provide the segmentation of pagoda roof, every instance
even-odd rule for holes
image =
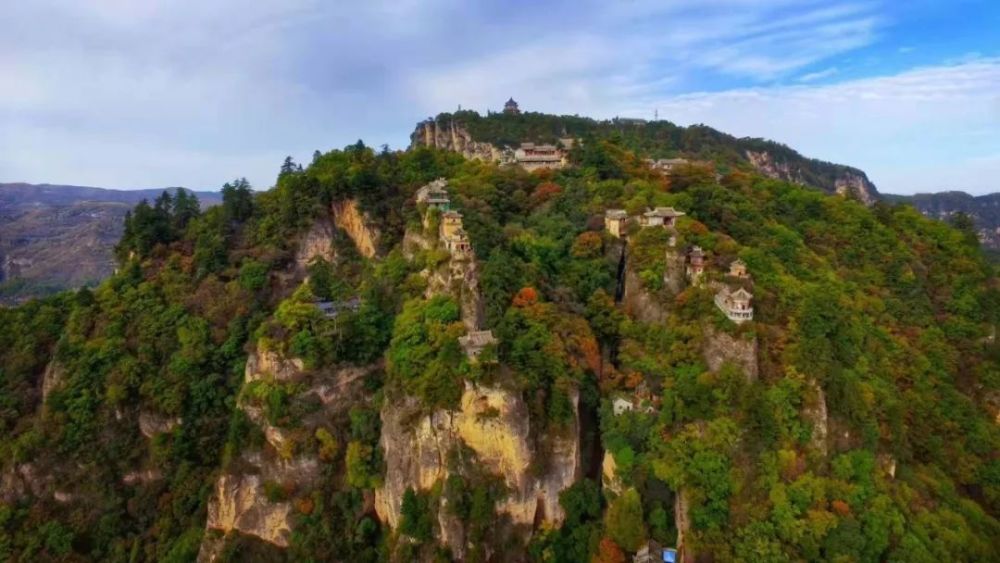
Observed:
[[[650,217],[662,217],[669,218],[687,215],[684,212],[678,211],[672,207],[657,207],[654,209],[646,212],[643,216]]]

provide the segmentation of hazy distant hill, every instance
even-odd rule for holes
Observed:
[[[0,301],[16,301],[24,298],[100,280],[111,274],[114,267],[112,248],[121,235],[124,214],[142,199],[153,200],[163,189],[116,190],[88,187],[41,184],[10,183],[0,185]],[[218,192],[195,192],[203,206],[216,204],[221,200]]]
[[[882,195],[888,201],[909,203],[927,216],[945,221],[952,215],[959,212],[967,214],[975,221],[980,239],[985,247],[993,251],[1000,251],[1000,193],[975,196],[959,191],[947,191],[934,193],[923,193],[910,196]]]
[[[122,203],[131,206],[144,199],[151,201],[163,192],[164,188],[148,189],[110,189],[91,187],[64,185],[16,183],[0,183],[0,213],[5,213],[12,209],[31,207],[72,205],[83,202]],[[221,196],[218,192],[202,191],[194,191],[203,205],[215,205],[221,201]],[[165,190],[172,192],[177,191],[176,186]]]

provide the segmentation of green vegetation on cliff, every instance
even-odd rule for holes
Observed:
[[[281,440],[284,463],[303,451],[321,461],[314,485],[265,482],[266,503],[289,503],[291,530],[286,549],[232,532],[220,559],[371,560],[446,555],[429,500],[443,495],[467,523],[467,560],[532,558],[541,561],[614,560],[650,539],[721,560],[989,561],[1000,547],[1000,433],[995,420],[1000,401],[1000,351],[994,337],[1000,309],[996,272],[968,235],[902,206],[862,204],[734,168],[735,149],[700,128],[615,124],[528,114],[517,121],[482,118],[466,123],[476,138],[498,142],[572,135],[586,139],[570,169],[530,174],[424,148],[397,154],[356,145],[320,155],[303,170],[288,161],[272,190],[254,194],[242,180],[224,187],[222,205],[201,212],[189,201],[166,197],[132,212],[119,248],[120,271],[96,289],[61,294],[0,312],[0,560],[190,560],[211,535],[204,526],[218,476],[248,463],[242,455]],[[467,380],[508,384],[525,400],[534,444],[567,432],[576,416],[591,427],[580,442],[586,452],[598,442],[608,454],[603,479],[599,452],[581,457],[583,479],[561,493],[562,526],[536,528],[524,547],[490,533],[506,491],[481,466],[405,496],[398,530],[378,526],[371,491],[383,483],[377,407],[413,395],[427,409],[455,407]],[[486,326],[499,338],[494,367],[473,366],[457,341],[466,331],[454,287],[429,295],[426,275],[444,259],[431,251],[403,254],[404,231],[421,221],[412,197],[420,186],[443,175],[475,252]],[[303,399],[305,383],[280,381],[279,375],[244,383],[248,352],[295,360],[320,383],[334,368],[376,366],[364,380],[365,401],[343,418],[320,421],[326,389]],[[366,259],[336,226],[331,255],[299,264],[300,244],[317,221],[329,221],[331,205],[350,199],[380,232],[376,256]],[[622,207],[634,215],[657,205],[685,210],[671,243],[663,230],[632,231],[620,273],[622,242],[602,232],[604,209]],[[714,306],[715,282],[745,286],[753,292],[754,320],[737,327]],[[723,174],[693,166],[667,179],[644,166],[636,151],[653,156],[683,154],[718,163]],[[675,287],[666,282],[694,244],[706,252],[706,284]],[[361,306],[329,318],[315,307],[317,298],[339,301],[357,296]],[[747,264],[751,280],[733,280],[724,274],[737,257]],[[241,404],[260,409],[262,423],[251,422]]]

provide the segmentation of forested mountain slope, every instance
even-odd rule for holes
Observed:
[[[927,216],[945,221],[953,221],[964,215],[973,221],[978,236],[983,245],[995,254],[1000,253],[1000,194],[996,193],[975,196],[959,191],[945,191],[947,192],[925,193],[908,196],[886,195],[887,200],[896,203],[908,203]]]
[[[815,187],[830,193],[851,192],[864,202],[872,203],[880,197],[877,190],[862,170],[848,166],[805,157],[787,146],[762,138],[738,138],[704,125],[683,127],[664,120],[650,121],[631,119],[596,120],[578,116],[559,116],[530,112],[514,114],[493,112],[483,116],[474,111],[459,111],[454,113],[443,113],[418,125],[411,138],[414,145],[439,144],[426,142],[429,132],[445,139],[444,148],[456,149],[448,142],[450,137],[466,135],[474,142],[500,147],[516,147],[522,142],[556,143],[561,139],[613,139],[641,157],[654,159],[679,157],[714,162],[723,172],[733,169],[755,171],[768,177]]]
[[[254,194],[243,181],[223,187],[223,204],[194,214],[168,196],[133,211],[116,252],[121,270],[95,289],[64,293],[0,313],[0,560],[183,561],[313,560],[620,561],[653,542],[679,548],[684,561],[987,561],[1000,549],[1000,380],[1000,352],[994,335],[1000,307],[996,275],[971,234],[925,218],[910,207],[858,202],[756,174],[743,166],[692,167],[666,177],[646,164],[629,138],[586,136],[566,169],[528,173],[425,147],[378,153],[360,144],[317,156],[305,170],[284,166],[274,190]],[[654,206],[683,211],[672,229],[625,223],[623,239],[605,230],[605,211],[620,208],[633,219]],[[752,320],[736,325],[715,302],[742,289],[752,294]],[[424,186],[439,178],[448,204],[431,204]],[[648,141],[658,155],[678,149]]]
[[[117,190],[61,185],[9,183],[0,185],[0,304],[23,301],[29,298],[102,281],[112,273],[114,266],[113,247],[121,236],[126,213],[143,199],[154,199],[163,190]],[[220,200],[217,192],[190,192],[205,206],[217,204]],[[176,193],[179,188],[170,188],[170,193]]]

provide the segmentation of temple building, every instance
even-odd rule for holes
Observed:
[[[519,148],[514,151],[514,158],[517,164],[521,165],[525,170],[530,171],[541,169],[555,169],[562,168],[566,163],[564,152],[558,147],[554,145],[525,142],[521,144]]]
[[[604,222],[605,224],[605,229],[613,236],[617,238],[624,236],[629,217],[626,211],[621,209],[610,209],[606,210]]]
[[[731,320],[739,324],[753,319],[752,294],[742,288],[733,291],[727,286],[723,286],[715,296],[715,303],[720,310]]]
[[[698,280],[704,272],[705,266],[705,256],[703,251],[699,246],[695,246],[688,252],[688,263],[686,269],[687,277],[692,284],[697,282]]]
[[[353,297],[343,301],[319,301],[315,304],[317,309],[327,318],[332,319],[336,318],[341,314],[345,312],[357,312],[360,308],[362,300],[358,297]]]
[[[459,260],[464,260],[472,257],[472,249],[471,244],[467,235],[463,228],[458,228],[452,235],[444,240],[445,246],[454,259]]]
[[[521,112],[516,101],[511,97],[504,105],[503,113],[513,115],[519,115]]]
[[[447,182],[444,178],[440,178],[422,187],[417,191],[416,198],[417,203],[426,205],[428,209],[439,209],[443,211],[450,209],[450,198],[446,190]]]
[[[479,331],[472,331],[458,339],[461,346],[470,360],[474,362],[478,361],[480,355],[487,346],[495,345],[497,341],[491,330],[483,330]]]
[[[730,265],[729,272],[729,276],[744,279],[749,278],[746,264],[740,259],[735,259]]]
[[[462,215],[459,212],[450,210],[442,212],[439,233],[439,237],[445,248],[455,260],[466,260],[472,257],[472,249],[470,241],[463,227]]]
[[[634,411],[634,404],[632,400],[622,396],[617,396],[612,401],[612,407],[614,416],[619,416],[626,412]]]
[[[441,214],[441,219],[439,231],[439,238],[445,241],[454,236],[455,233],[463,227],[462,214],[456,211],[446,211]]]
[[[686,214],[676,210],[672,207],[656,207],[655,209],[648,211],[639,217],[639,223],[641,227],[656,227],[660,226],[668,228],[672,228],[676,226],[676,219]]]

